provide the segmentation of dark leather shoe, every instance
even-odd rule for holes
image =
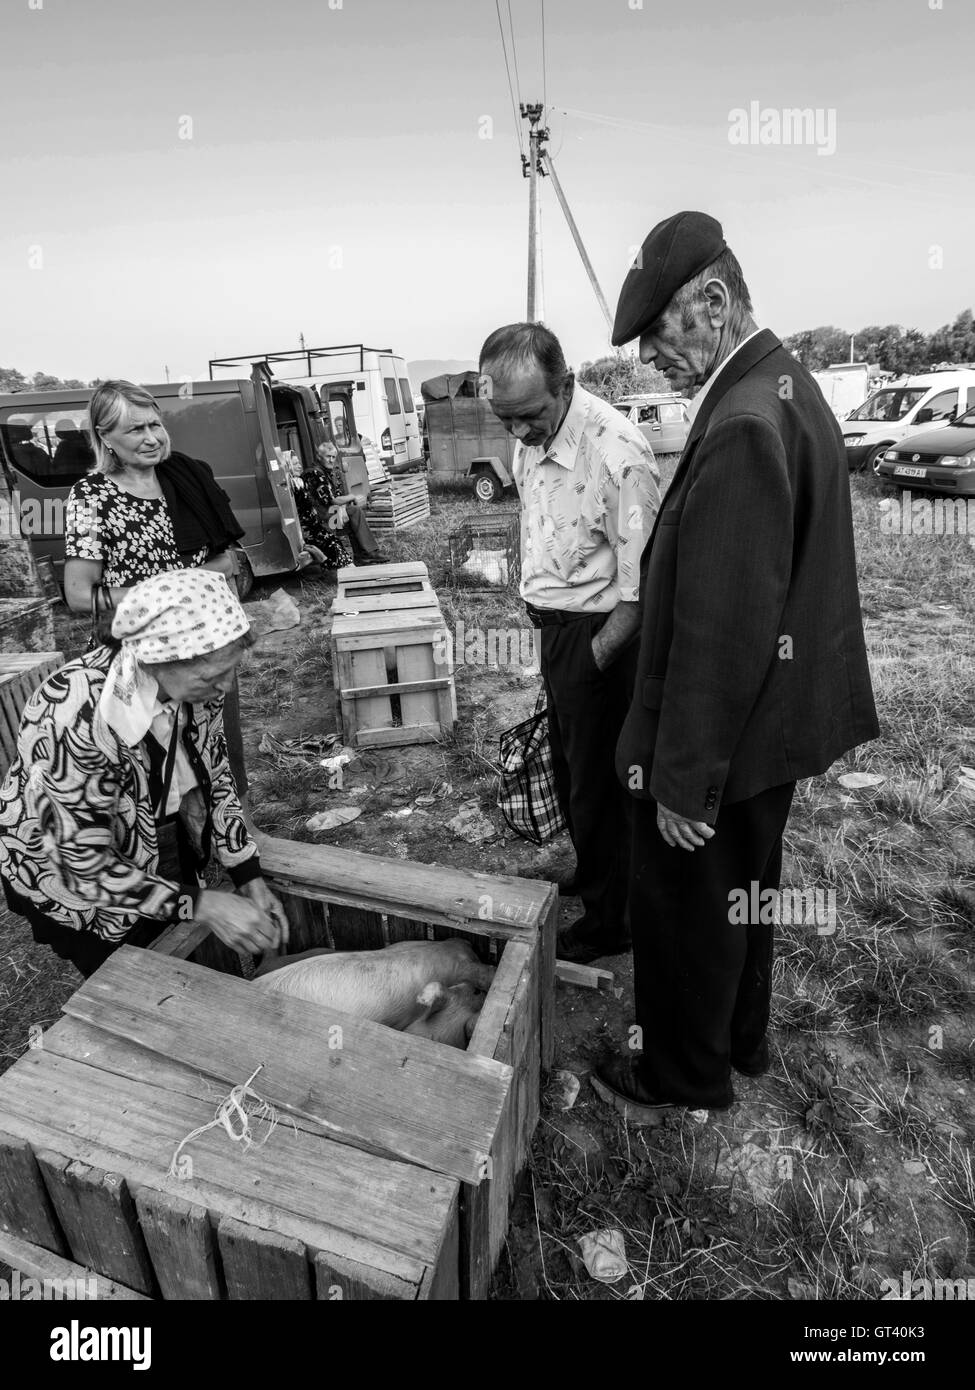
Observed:
[[[667,1112],[677,1108],[675,1103],[653,1095],[641,1080],[635,1061],[625,1058],[612,1058],[596,1068],[591,1077],[591,1084],[601,1098],[635,1124],[660,1125]]]
[[[579,964],[588,964],[604,957],[623,953],[631,950],[631,939],[626,936],[611,937],[603,933],[579,935],[570,927],[558,936],[556,953],[557,959]]]

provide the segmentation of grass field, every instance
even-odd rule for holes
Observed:
[[[798,790],[787,834],[784,885],[835,892],[835,930],[784,924],[779,931],[774,985],[773,1070],[759,1081],[736,1081],[738,1104],[728,1112],[673,1118],[655,1129],[628,1130],[596,1098],[584,1076],[605,1049],[622,1047],[632,1017],[632,979],[627,958],[614,958],[619,996],[559,987],[557,1068],[572,1070],[584,1082],[573,1109],[562,1113],[552,1085],[495,1285],[496,1298],[852,1299],[881,1297],[884,1279],[975,1277],[973,934],[975,930],[975,800],[958,786],[960,767],[975,765],[975,552],[964,538],[889,537],[880,531],[880,503],[889,491],[872,478],[852,478],[862,600],[882,736]],[[264,730],[282,739],[335,731],[327,628],[331,583],[294,579],[285,585],[302,609],[301,627],[269,639],[248,656],[241,680],[245,730],[257,820],[264,830],[386,854],[548,878],[570,860],[564,837],[541,851],[506,834],[494,804],[497,734],[533,708],[539,679],[519,666],[458,665],[459,725],[444,745],[365,754],[352,764],[344,786],[333,790],[314,758],[301,763],[257,751]],[[450,530],[476,506],[466,491],[439,491],[432,519],[389,544],[391,559],[424,558],[452,629],[524,628],[524,611],[514,594],[474,596],[450,582],[447,541]],[[77,977],[24,939],[22,925],[8,918],[0,926],[0,1067],[23,1052],[30,1023],[51,1023]],[[614,1287],[593,1282],[579,1261],[577,1237],[606,1226],[623,1232],[630,1275]],[[495,831],[482,845],[453,840],[445,827],[460,805],[477,802]],[[361,806],[362,816],[338,834],[316,837],[304,825],[311,811],[338,804]],[[836,776],[851,769],[878,773],[885,781],[873,790],[845,793]],[[83,646],[83,623],[64,625],[66,647]]]

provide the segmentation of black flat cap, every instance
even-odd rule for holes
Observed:
[[[612,337],[612,346],[618,347],[640,336],[663,311],[676,291],[727,248],[720,223],[709,215],[694,211],[682,211],[657,224],[647,236],[623,283],[618,302]]]

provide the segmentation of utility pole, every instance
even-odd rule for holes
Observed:
[[[546,151],[541,156],[544,171],[551,177],[552,184],[585,269],[593,287],[598,302],[611,333],[614,321],[583,243],[550,157]]]
[[[168,365],[164,365],[165,378],[167,385],[170,381],[170,377]]]
[[[299,336],[300,349],[304,351],[306,350],[305,335],[300,331]]]
[[[540,125],[544,109],[542,105],[520,103],[521,116],[530,123],[528,156],[522,155],[522,175],[530,180],[529,197],[528,265],[527,321],[537,322],[538,213],[537,178],[545,173],[541,160],[544,150],[544,145],[550,134],[548,128]]]

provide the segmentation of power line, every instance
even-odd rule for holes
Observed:
[[[547,106],[547,74],[546,51],[545,12],[545,0],[540,0],[541,10],[541,31],[542,53],[543,93],[543,105]]]
[[[519,105],[521,102],[520,79],[517,56],[516,44],[511,7],[511,0],[507,0],[507,6],[512,52],[514,64],[516,88]]]
[[[499,0],[495,0],[497,15],[509,90],[512,106],[512,110],[520,154],[524,160],[524,149],[521,128],[511,75]]]

